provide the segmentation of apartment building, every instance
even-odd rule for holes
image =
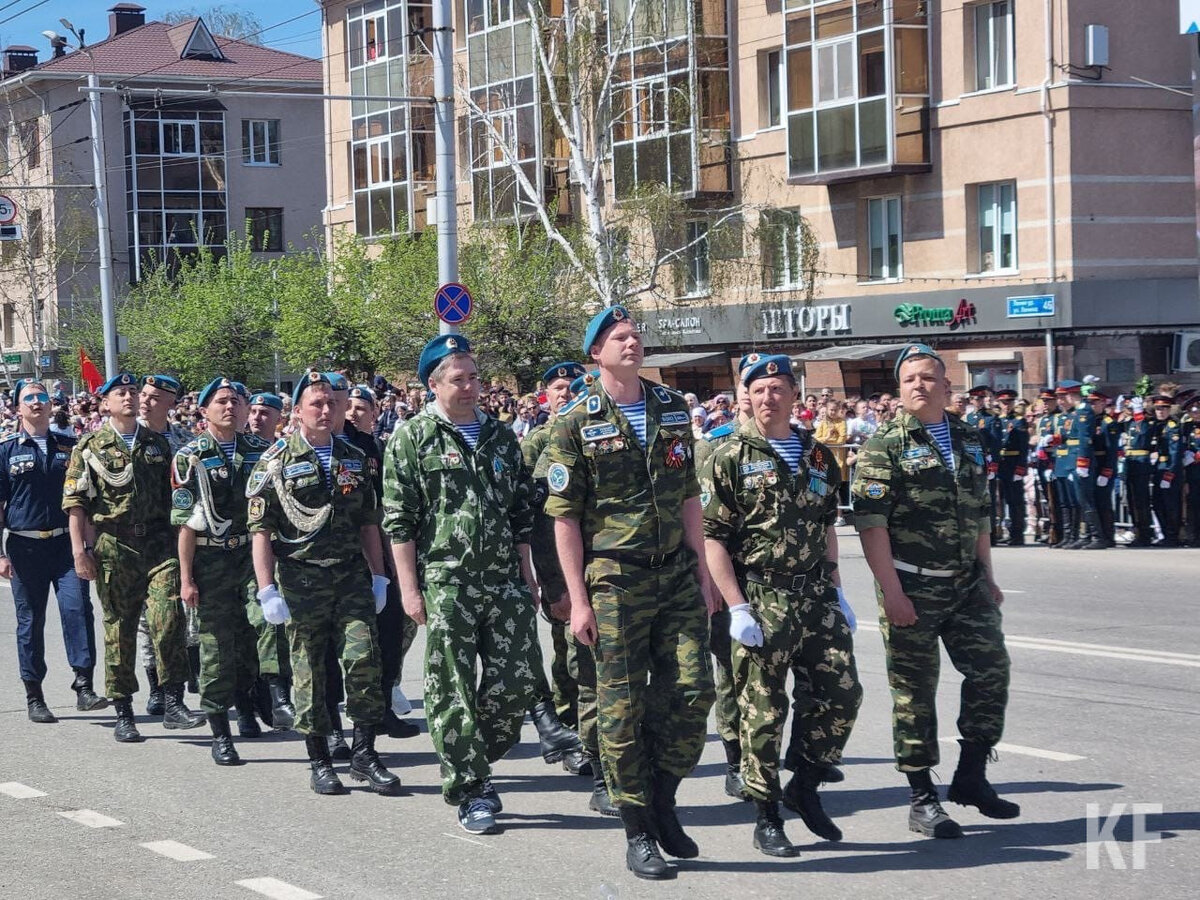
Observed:
[[[666,183],[687,200],[689,213],[679,232],[687,247],[675,293],[642,310],[651,376],[698,393],[730,386],[735,360],[751,349],[786,352],[802,363],[807,384],[852,394],[889,389],[895,352],[907,340],[927,340],[944,352],[954,384],[1015,388],[1027,394],[1052,379],[1093,374],[1119,392],[1143,372],[1187,382],[1200,367],[1200,291],[1197,286],[1196,192],[1190,95],[1194,40],[1180,36],[1174,0],[1090,0],[771,0],[751,4],[730,0],[600,0],[601,27],[617,65],[611,126],[613,203],[641,184]],[[462,220],[519,217],[522,193],[493,137],[501,133],[537,191],[557,199],[560,216],[575,214],[561,143],[541,112],[543,86],[534,72],[532,29],[521,0],[455,0],[455,47],[460,86],[494,126],[488,129],[460,98],[459,199]],[[358,102],[331,106],[330,226],[369,236],[424,225],[433,191],[432,114],[426,105]],[[416,0],[323,3],[329,92],[405,96],[430,94],[429,3]],[[733,207],[743,233],[734,241],[709,240],[709,229]],[[716,270],[738,255],[739,282],[715,278]],[[811,301],[804,280],[816,270]],[[546,0],[552,16],[562,0]]]

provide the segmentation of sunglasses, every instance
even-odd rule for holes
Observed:
[[[50,398],[48,394],[43,392],[31,394],[22,397],[22,403],[31,404],[36,402],[44,404],[48,402]]]

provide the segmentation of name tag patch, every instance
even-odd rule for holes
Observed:
[[[581,436],[583,440],[588,442],[597,441],[618,436],[621,432],[617,425],[610,423],[585,426],[581,428]]]
[[[677,426],[689,424],[689,418],[687,413],[682,411],[665,412],[660,418],[660,425],[665,426]]]
[[[341,460],[341,465],[344,470],[352,472],[361,472],[363,467],[361,460],[351,459]]]
[[[903,452],[902,459],[918,459],[931,456],[932,452],[931,448],[924,446],[912,448]]]
[[[204,467],[208,469],[218,468],[223,465],[223,460],[218,457],[208,457],[203,460]]]
[[[761,460],[752,463],[742,464],[739,469],[740,474],[746,475],[761,472],[773,471],[776,467],[774,460]]]
[[[309,461],[304,461],[287,466],[284,470],[283,474],[285,478],[293,478],[302,475],[313,473],[316,471],[314,464]]]

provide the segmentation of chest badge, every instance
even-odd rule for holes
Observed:
[[[687,458],[687,450],[683,440],[679,438],[674,438],[666,449],[664,462],[668,468],[675,469],[681,469],[685,466]]]

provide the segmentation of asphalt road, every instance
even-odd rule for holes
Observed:
[[[486,898],[746,898],[1193,897],[1200,882],[1200,796],[1197,775],[1200,716],[1200,617],[1196,613],[1200,550],[1069,552],[1033,548],[996,550],[1013,671],[1008,727],[990,776],[1002,794],[1022,804],[1022,817],[1001,823],[949,804],[968,835],[956,843],[924,839],[906,831],[906,785],[890,758],[890,706],[868,572],[850,530],[844,531],[842,570],[849,598],[863,622],[855,639],[865,701],[847,751],[846,782],[824,790],[827,807],[846,833],[841,844],[818,842],[788,813],[788,834],[805,848],[799,860],[770,860],[751,847],[752,808],[722,794],[723,755],[713,733],[697,771],[681,788],[682,821],[701,845],[701,859],[681,863],[676,882],[640,883],[624,869],[621,826],[587,811],[588,781],[541,762],[532,725],[525,725],[524,742],[496,766],[496,784],[504,799],[503,835],[468,837],[440,797],[436,762],[427,734],[403,741],[380,739],[385,762],[405,779],[406,795],[385,799],[355,788],[349,796],[322,798],[309,792],[303,742],[293,733],[237,743],[249,765],[219,770],[209,759],[207,729],[173,733],[139,716],[146,743],[120,746],[111,739],[112,712],[75,713],[58,625],[50,616],[46,694],[62,721],[56,726],[28,722],[16,666],[13,609],[5,590],[0,613],[0,898],[384,898],[420,896]],[[953,771],[958,676],[945,661],[939,700],[946,757],[936,774],[947,784]],[[418,699],[421,681],[415,655],[404,673],[406,693]]]

